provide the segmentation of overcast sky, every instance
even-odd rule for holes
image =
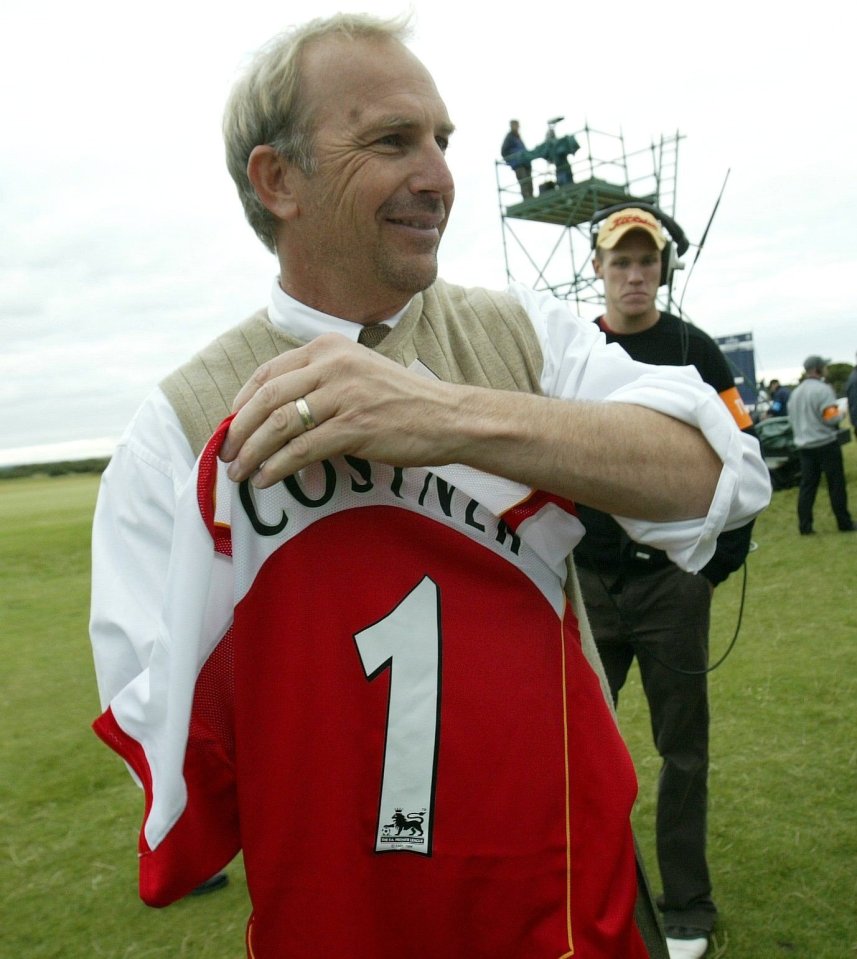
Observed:
[[[386,15],[414,11],[414,49],[432,72],[458,129],[448,155],[457,185],[455,209],[441,248],[441,274],[453,282],[501,288],[508,280],[494,164],[510,117],[518,117],[528,146],[542,140],[547,118],[564,115],[559,134],[590,127],[622,136],[630,152],[680,130],[676,219],[698,244],[728,169],[727,189],[682,303],[691,319],[714,336],[752,332],[759,377],[795,375],[807,353],[852,363],[857,345],[854,281],[857,271],[853,40],[840,3],[624,3],[469,4],[440,1],[300,4],[301,20],[346,8]],[[4,133],[0,162],[0,317],[4,345],[0,361],[0,464],[48,455],[108,452],[142,398],[162,376],[207,341],[263,304],[277,266],[247,226],[223,161],[220,127],[221,107],[245,57],[293,20],[293,5],[256,0],[235,4],[151,0],[146,4],[5,0],[0,15],[0,93]]]

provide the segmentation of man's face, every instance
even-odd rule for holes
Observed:
[[[658,319],[655,301],[659,285],[661,269],[661,255],[650,235],[640,230],[632,230],[624,236],[612,250],[600,250],[600,260],[594,260],[595,273],[604,281],[604,286],[608,323],[637,325]]]
[[[437,250],[454,198],[454,185],[444,154],[453,128],[430,74],[404,46],[390,39],[350,41],[328,38],[311,46],[304,54],[305,95],[309,116],[315,119],[314,140],[317,171],[309,177],[294,174],[298,214],[284,226],[284,286],[292,295],[322,310],[351,319],[383,319],[404,306],[412,295],[430,285],[437,275]]]

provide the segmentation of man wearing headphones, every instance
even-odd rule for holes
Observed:
[[[590,622],[615,702],[636,655],[650,710],[654,742],[662,758],[656,818],[657,854],[664,893],[659,897],[671,959],[697,959],[705,954],[716,917],[706,856],[706,827],[709,719],[706,678],[711,597],[715,586],[742,565],[749,548],[752,523],[720,535],[715,555],[698,576],[681,571],[662,551],[634,542],[609,514],[579,505],[579,514],[587,533],[574,552]],[[675,259],[663,223],[680,256],[689,246],[679,226],[655,207],[634,206],[611,208],[593,219],[593,263],[596,275],[604,282],[606,313],[596,321],[609,343],[617,343],[636,360],[659,365],[692,365],[723,399],[741,429],[752,433],[751,420],[741,400],[725,358],[709,336],[676,316],[659,311],[656,302],[657,289],[668,281]]]

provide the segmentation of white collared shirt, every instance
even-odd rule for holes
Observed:
[[[270,298],[267,310],[270,321],[281,330],[306,343],[324,333],[338,333],[356,342],[360,332],[363,328],[361,324],[318,311],[302,303],[283,291],[276,278],[272,286]],[[394,328],[408,309],[407,305],[392,317],[384,320],[385,325]]]

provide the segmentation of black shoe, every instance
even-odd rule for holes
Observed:
[[[220,889],[224,887],[228,884],[229,878],[226,872],[220,872],[204,882],[191,891],[188,895],[193,896],[203,895]]]
[[[840,527],[839,530],[841,532],[853,532],[857,531],[857,525],[853,521],[850,526]]]
[[[807,530],[800,530],[799,532],[801,536],[814,535],[817,533],[814,529],[809,529]]]

